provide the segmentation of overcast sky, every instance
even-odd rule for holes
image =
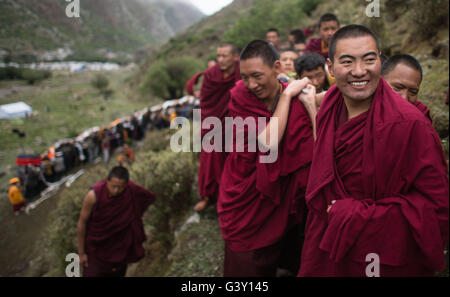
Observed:
[[[187,0],[189,1],[194,5],[198,7],[201,11],[207,15],[209,15],[213,14],[218,11],[222,8],[230,4],[234,0]]]

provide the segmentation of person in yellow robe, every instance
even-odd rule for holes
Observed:
[[[16,176],[15,178],[13,178],[9,181],[10,185],[8,195],[11,205],[12,203],[14,213],[16,216],[20,214],[20,211],[24,209],[25,207],[25,202],[20,190],[19,185],[19,180]]]

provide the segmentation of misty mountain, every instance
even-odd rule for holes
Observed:
[[[75,52],[87,52],[105,49],[117,52],[132,53],[140,47],[163,42],[204,17],[202,12],[188,2],[179,0],[80,0],[80,18],[69,18],[66,14],[66,8],[70,3],[63,0],[0,0],[0,50],[15,53],[36,53],[63,48],[69,48]]]

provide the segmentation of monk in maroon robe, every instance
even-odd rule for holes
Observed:
[[[326,58],[328,58],[328,48],[330,40],[333,35],[339,28],[339,22],[337,18],[334,14],[328,13],[322,16],[319,21],[318,26],[320,38],[312,38],[308,43],[306,47],[306,51],[316,52],[320,54]]]
[[[204,71],[196,73],[193,77],[192,77],[188,80],[185,86],[186,91],[188,95],[194,96],[194,88],[195,86],[198,82],[201,77],[202,76],[204,75]]]
[[[204,75],[201,91],[200,106],[202,123],[205,118],[211,117],[215,117],[223,121],[227,113],[227,106],[230,96],[229,92],[240,78],[238,61],[238,50],[233,44],[224,43],[217,48],[218,63],[213,67],[208,69]],[[199,194],[202,199],[194,208],[197,211],[202,211],[209,203],[217,201],[219,184],[226,156],[222,147],[222,151],[216,151],[208,152],[202,149],[200,156],[200,162],[198,176],[198,184]],[[214,128],[212,127],[208,129],[201,129],[202,140],[205,135]]]
[[[392,90],[380,75],[381,66],[378,39],[369,29],[358,25],[349,25],[337,31],[331,41],[329,68],[337,83],[327,92],[317,116],[317,136],[306,195],[306,202],[309,210],[306,227],[306,233],[299,276],[433,276],[434,272],[445,268],[444,247],[448,241],[448,226],[449,196],[447,166],[439,138],[429,122],[418,110]]]
[[[302,29],[305,38],[309,38],[312,34],[313,35],[317,28],[317,23],[313,25],[303,29],[303,31]]]
[[[201,79],[205,72],[206,71],[202,71],[197,73],[186,82],[185,89],[188,95],[197,97],[198,99],[200,96],[199,94],[200,92],[198,88],[197,85],[201,85]],[[213,67],[217,64],[215,60],[212,60],[208,61],[208,69]]]
[[[419,109],[431,122],[432,120],[430,112],[427,106],[417,99],[423,76],[422,68],[419,62],[412,56],[405,54],[398,54],[400,55],[395,55],[387,59],[383,64],[381,74],[386,81],[394,91],[398,93],[401,97],[407,100]]]
[[[127,268],[127,264],[140,260],[144,255],[142,244],[146,238],[143,227],[142,216],[148,206],[155,201],[154,194],[128,180],[128,172],[126,168],[118,166],[113,168],[109,174],[107,180],[98,183],[91,188],[84,200],[78,224],[78,247],[80,263],[84,268],[83,277],[124,276]]]
[[[313,137],[313,125],[311,118],[315,119],[316,105],[304,104],[297,99],[297,95],[310,82],[307,78],[300,81],[294,81],[288,86],[281,84],[277,79],[281,66],[275,49],[268,41],[256,40],[247,45],[240,56],[240,68],[242,79],[231,92],[231,100],[229,104],[229,117],[255,123],[253,125],[233,125],[233,148],[226,161],[221,181],[218,205],[219,221],[225,244],[224,276],[275,276],[285,235],[293,228],[305,220],[304,194],[312,155]],[[260,149],[259,143],[251,150],[251,142],[265,134],[268,141],[261,142],[269,148],[277,147],[277,156],[270,162],[264,162],[261,158],[268,155]],[[273,124],[278,133],[276,138],[269,129]],[[291,262],[298,262],[300,254],[291,256]],[[237,141],[241,135],[243,140],[241,150]],[[259,122],[259,118],[266,120],[263,124]],[[278,119],[278,125],[274,124],[274,118]]]

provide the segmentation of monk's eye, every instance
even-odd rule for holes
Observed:
[[[345,60],[341,62],[341,64],[346,65],[350,65],[351,64],[351,60]]]
[[[367,58],[365,61],[368,63],[373,63],[377,60],[374,58]]]

